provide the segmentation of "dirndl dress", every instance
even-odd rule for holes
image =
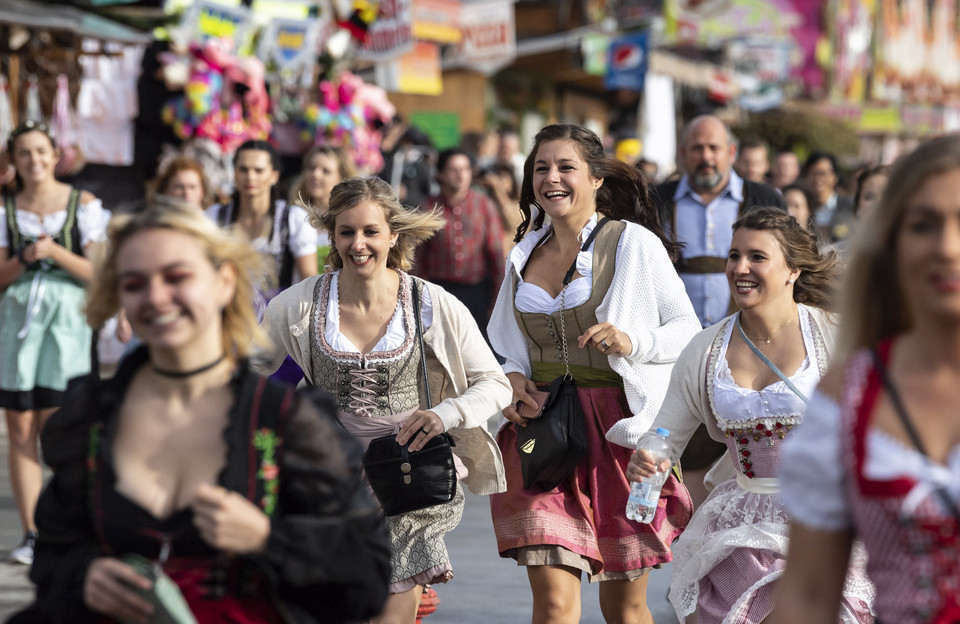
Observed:
[[[683,530],[692,514],[692,502],[686,489],[672,473],[664,485],[653,522],[645,525],[629,520],[624,514],[631,485],[624,474],[633,450],[606,441],[605,434],[619,419],[632,417],[620,377],[610,368],[607,357],[593,349],[580,349],[568,348],[568,358],[584,414],[588,447],[586,456],[566,479],[551,491],[527,490],[523,484],[515,424],[505,424],[497,434],[497,443],[502,453],[508,490],[491,496],[491,509],[500,556],[517,560],[519,565],[563,565],[587,572],[590,581],[634,580],[654,567],[671,560],[671,544]],[[533,381],[542,385],[565,373],[560,328],[565,326],[567,345],[576,345],[577,337],[598,322],[595,313],[613,280],[617,242],[623,230],[622,222],[611,222],[597,237],[594,245],[591,296],[586,302],[565,311],[537,313],[514,311],[517,323],[531,345]],[[514,274],[514,298],[518,280]]]
[[[389,324],[386,334],[369,354],[361,354],[339,330],[338,273],[326,274],[318,280],[314,293],[314,307],[309,328],[314,376],[312,383],[332,394],[337,404],[340,420],[365,446],[371,438],[398,432],[405,417],[420,407],[420,347],[417,340],[411,293],[413,281],[407,273],[399,272],[400,280],[398,307]],[[459,481],[455,495],[450,502],[386,518],[391,540],[391,564],[390,593],[401,593],[419,585],[447,582],[453,578],[453,570],[444,540],[445,535],[461,522],[465,498]],[[459,475],[465,470],[455,455]],[[370,434],[365,436],[359,433],[360,429]],[[365,421],[358,428],[357,420]]]
[[[61,406],[68,380],[90,372],[92,360],[92,331],[84,316],[85,290],[81,282],[50,261],[44,260],[30,266],[4,291],[0,292],[0,368],[0,408],[21,411]],[[73,189],[65,211],[40,217],[32,213],[16,209],[14,197],[6,196],[3,211],[5,242],[0,239],[0,247],[6,247],[11,256],[43,233],[50,235],[61,245],[81,256],[84,242],[102,239],[109,214],[98,200],[79,206],[80,190]],[[52,224],[62,223],[58,230],[48,231]]]

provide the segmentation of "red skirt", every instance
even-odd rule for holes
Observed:
[[[630,488],[625,472],[632,450],[606,441],[605,434],[616,422],[631,415],[623,390],[618,387],[577,388],[584,414],[588,447],[587,455],[567,478],[553,490],[547,492],[524,489],[516,438],[516,425],[508,424],[498,432],[497,441],[503,457],[507,483],[507,491],[491,496],[491,508],[499,553],[504,557],[516,557],[516,549],[529,546],[552,545],[561,546],[587,559],[593,574],[638,570],[671,561],[672,557],[670,546],[687,525],[692,514],[692,501],[685,487],[671,474],[663,488],[654,519],[649,525],[626,519],[625,510]]]

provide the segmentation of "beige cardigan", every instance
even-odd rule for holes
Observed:
[[[663,427],[671,431],[669,439],[674,452],[674,457],[678,457],[699,425],[704,424],[711,438],[719,442],[725,442],[724,432],[719,429],[712,404],[710,380],[707,379],[709,358],[716,358],[719,348],[718,338],[736,315],[731,316],[703,330],[695,336],[681,353],[673,369],[666,397],[650,429]],[[801,304],[810,313],[815,335],[815,344],[823,346],[823,353],[807,354],[815,359],[820,370],[825,371],[834,342],[835,316],[821,309]],[[720,464],[728,464],[722,456]]]
[[[470,313],[462,303],[440,287],[428,282],[423,282],[429,293],[433,309],[433,322],[424,335],[432,397],[440,397],[440,402],[430,408],[441,420],[456,442],[455,452],[470,472],[464,481],[473,493],[484,495],[505,491],[506,483],[501,455],[498,446],[485,427],[487,420],[501,411],[512,400],[512,388],[482,336]],[[308,380],[313,380],[309,325],[313,315],[315,285],[324,275],[310,277],[286,289],[269,302],[261,327],[282,352],[276,352],[257,362],[256,369],[263,374],[275,372],[287,353],[300,366]]]

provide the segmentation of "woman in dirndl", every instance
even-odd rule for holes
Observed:
[[[579,622],[581,575],[600,582],[600,606],[607,622],[652,622],[646,603],[647,572],[671,559],[670,545],[689,520],[693,506],[686,488],[672,475],[664,485],[661,505],[652,524],[639,524],[625,518],[625,509],[630,487],[624,471],[640,436],[647,431],[664,397],[673,362],[700,326],[668,253],[676,245],[664,239],[647,184],[638,170],[606,157],[601,140],[593,132],[574,125],[549,125],[539,132],[525,165],[520,204],[526,218],[518,229],[517,244],[508,257],[506,275],[487,331],[495,351],[507,360],[503,367],[513,388],[512,406],[505,409],[497,438],[507,472],[507,491],[490,498],[499,552],[526,567],[533,596],[533,623]],[[516,430],[526,424],[515,408],[521,402],[536,408],[529,392],[564,373],[569,363],[586,420],[587,456],[550,492],[524,488]],[[568,287],[561,286],[570,265],[576,267]],[[551,218],[551,226],[543,226],[544,214]]]
[[[334,244],[327,263],[334,270],[305,280],[278,295],[267,307],[263,326],[280,351],[260,370],[273,371],[287,354],[304,370],[306,381],[333,394],[340,421],[365,444],[375,437],[393,434],[414,453],[440,433],[449,432],[457,444],[454,449],[457,474],[475,494],[491,494],[505,489],[501,458],[495,442],[483,425],[510,401],[510,386],[466,307],[440,287],[408,275],[416,246],[444,225],[438,213],[404,209],[392,188],[382,179],[354,177],[335,185],[326,211],[312,213],[312,222],[327,229]],[[375,624],[414,624],[425,585],[450,581],[454,573],[443,537],[461,521],[465,496],[459,484],[450,502],[386,518],[392,542],[390,598]],[[440,397],[436,405],[425,406],[422,385],[429,381],[432,397]],[[430,380],[421,380],[420,358],[426,358]],[[420,319],[415,318],[414,288],[420,299]],[[425,352],[417,338],[419,323]]]
[[[40,427],[62,403],[68,379],[88,373],[92,364],[92,333],[83,315],[85,282],[91,278],[92,266],[89,257],[94,245],[103,239],[110,214],[93,195],[57,181],[54,174],[60,151],[48,125],[28,120],[15,128],[8,139],[7,150],[16,171],[16,191],[4,197],[0,210],[0,385],[0,408],[4,409],[9,439],[9,468],[12,489],[24,531],[23,542],[9,553],[10,562],[31,564],[36,538],[34,511],[43,481],[37,446]]]

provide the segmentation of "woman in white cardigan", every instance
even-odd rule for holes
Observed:
[[[333,245],[327,262],[335,271],[306,279],[281,293],[269,303],[262,326],[281,349],[263,369],[273,371],[287,354],[303,369],[307,381],[330,392],[337,403],[341,422],[366,445],[373,438],[397,432],[397,441],[415,452],[444,431],[454,436],[456,470],[473,492],[486,495],[506,488],[499,450],[483,425],[510,400],[510,387],[467,309],[440,287],[407,275],[416,245],[444,225],[436,212],[409,211],[402,207],[393,189],[379,178],[349,178],[332,189],[328,211],[311,215],[312,222],[329,230]],[[443,539],[461,520],[464,498],[459,485],[454,499],[447,503],[387,518],[392,540],[391,594],[383,614],[372,622],[414,624],[424,585],[449,581],[454,576]],[[436,405],[425,406],[421,396],[420,358],[427,359],[429,382]],[[420,319],[425,353],[420,353],[413,291],[420,297]]]
[[[833,317],[822,309],[829,304],[837,268],[837,254],[820,255],[815,237],[804,230],[793,216],[777,208],[755,208],[736,221],[726,271],[732,296],[740,311],[698,334],[681,354],[674,369],[667,396],[653,425],[671,430],[669,440],[677,458],[701,422],[713,439],[728,446],[727,458],[712,472],[716,482],[722,473],[730,478],[717,485],[698,510],[674,548],[673,578],[669,595],[680,620],[696,612],[698,624],[758,624],[771,612],[774,586],[786,563],[788,518],[779,494],[778,472],[782,442],[804,417],[807,401],[826,369],[833,344]],[[850,583],[843,622],[869,622],[871,587],[858,568]],[[631,460],[627,475],[634,481],[658,469],[644,452],[637,452]]]
[[[533,595],[533,623],[579,622],[581,575],[586,571],[590,581],[601,581],[600,608],[608,622],[650,622],[646,601],[647,571],[670,559],[670,545],[690,518],[691,504],[687,490],[672,477],[665,487],[664,505],[651,525],[640,525],[624,517],[629,488],[624,470],[639,436],[647,430],[664,397],[673,361],[700,326],[683,286],[672,265],[645,182],[636,169],[605,157],[602,143],[594,133],[575,125],[554,125],[541,129],[525,165],[520,204],[526,218],[518,230],[518,244],[509,255],[506,275],[487,331],[494,349],[507,360],[503,367],[513,387],[513,404],[507,408],[497,437],[507,474],[507,491],[490,498],[499,552],[526,567]],[[565,372],[565,353],[585,418],[588,452],[571,473],[550,491],[524,488],[516,432],[528,422],[517,413],[518,404],[535,405],[530,392]],[[573,266],[572,281],[564,288],[564,276]],[[552,225],[543,228],[544,215],[550,215]],[[539,209],[537,219],[530,218],[533,205]]]

